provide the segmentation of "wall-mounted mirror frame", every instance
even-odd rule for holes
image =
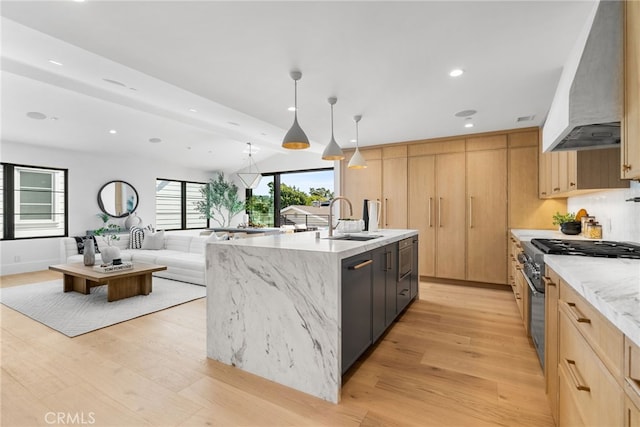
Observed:
[[[116,218],[124,218],[137,209],[139,198],[137,191],[132,185],[124,181],[118,180],[114,180],[108,182],[102,186],[98,193],[97,198],[98,204],[101,211],[110,216]]]

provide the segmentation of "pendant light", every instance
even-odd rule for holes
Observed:
[[[302,75],[301,71],[292,71],[290,75],[294,82],[294,121],[290,129],[285,136],[282,143],[282,147],[288,149],[307,149],[310,145],[309,140],[304,132],[300,127],[297,120],[297,81],[301,79]]]
[[[333,115],[333,107],[337,101],[337,97],[331,97],[327,99],[331,107],[331,139],[329,143],[325,148],[322,155],[322,160],[341,160],[345,158],[345,156],[342,150],[335,140],[334,136]]]
[[[362,117],[361,115],[355,115],[354,119],[356,126],[356,149],[353,155],[348,164],[348,168],[353,169],[362,169],[367,167],[366,161],[359,151],[359,147],[358,144],[359,140],[358,133],[358,124]]]
[[[253,189],[257,187],[260,181],[262,176],[257,167],[252,157],[252,144],[249,142],[247,142],[249,152],[248,163],[248,172],[241,172],[237,173],[237,175],[247,189]],[[255,172],[251,171],[255,168]]]

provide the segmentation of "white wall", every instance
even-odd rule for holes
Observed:
[[[95,229],[101,225],[101,220],[95,215],[100,212],[97,201],[97,194],[103,184],[112,180],[123,180],[135,187],[139,195],[139,204],[136,211],[145,224],[155,224],[155,192],[156,178],[199,181],[204,182],[215,176],[215,172],[195,170],[172,164],[163,164],[154,159],[135,157],[128,157],[126,153],[120,153],[109,156],[46,148],[7,142],[2,142],[2,162],[48,167],[63,168],[68,169],[69,227],[69,236],[84,235],[88,229]],[[10,241],[0,241],[0,274],[5,275],[47,269],[50,264],[59,263],[59,238],[47,238]],[[124,222],[124,219],[115,219],[111,222]],[[240,191],[240,196],[244,198],[244,193]]]
[[[640,243],[640,203],[628,202],[624,200],[634,197],[640,197],[640,182],[631,182],[630,189],[610,190],[578,196],[568,198],[567,207],[569,212],[576,212],[582,208],[586,209],[589,215],[595,216],[597,221],[603,226],[603,238],[607,240],[628,241]]]

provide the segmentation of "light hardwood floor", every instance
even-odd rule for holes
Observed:
[[[299,425],[350,426],[554,426],[544,391],[543,376],[532,346],[525,335],[512,294],[508,291],[426,283],[421,283],[421,301],[415,301],[372,351],[345,375],[341,403],[333,405],[206,358],[205,299],[198,300],[71,339],[1,305],[1,426],[51,425],[60,412],[67,423],[101,426],[161,426],[236,425],[267,426]],[[59,274],[50,271],[1,277],[3,287],[59,278]]]

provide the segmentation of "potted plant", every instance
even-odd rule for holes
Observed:
[[[571,213],[561,214],[558,212],[552,216],[554,226],[557,225],[560,227],[560,231],[564,234],[571,235],[576,235],[580,234],[581,230],[581,221],[576,221],[576,217],[575,213]]]

